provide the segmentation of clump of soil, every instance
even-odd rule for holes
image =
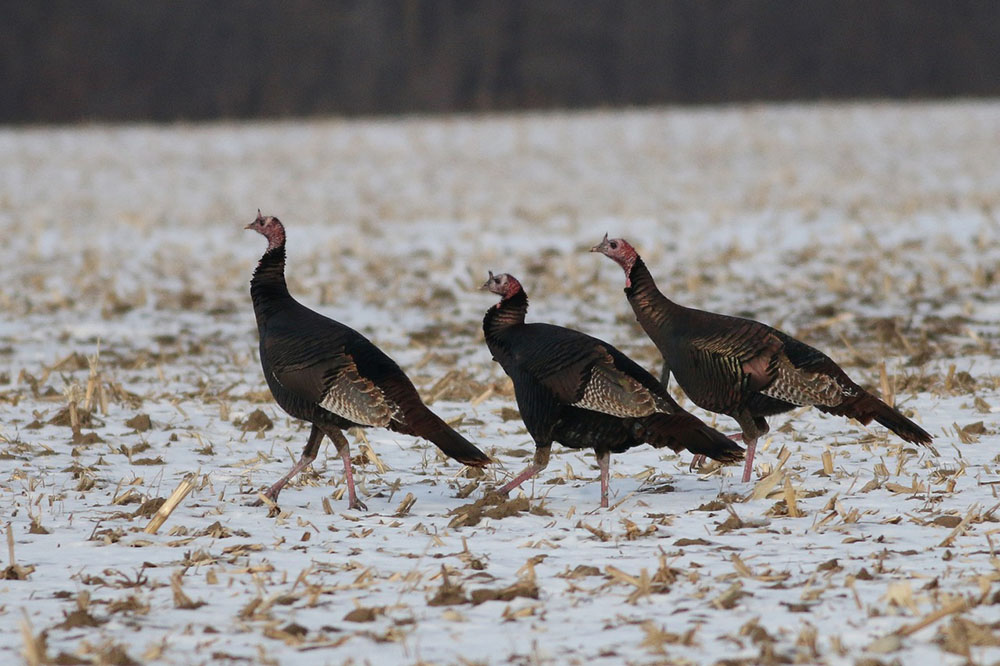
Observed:
[[[134,417],[124,422],[126,426],[132,428],[137,432],[147,432],[151,427],[151,420],[148,414],[139,414]]]
[[[248,415],[246,419],[234,423],[238,426],[245,432],[258,432],[271,429],[275,426],[269,416],[260,409],[256,409]]]
[[[92,412],[82,407],[76,407],[77,421],[77,427],[87,427],[89,428],[103,426],[103,422],[93,416]],[[68,427],[73,427],[71,412],[71,408],[67,405],[48,421],[49,424]]]
[[[449,527],[472,526],[476,525],[484,518],[501,519],[517,515],[524,512],[529,512],[535,515],[548,516],[552,514],[540,506],[531,507],[527,497],[521,497],[514,499],[509,499],[496,492],[489,492],[481,498],[471,503],[458,507],[449,513],[455,517],[449,522]]]

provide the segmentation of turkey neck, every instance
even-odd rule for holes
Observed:
[[[672,324],[673,316],[680,313],[681,307],[663,295],[656,285],[646,266],[641,258],[637,258],[634,263],[628,275],[628,285],[624,290],[641,326],[650,334]]]
[[[486,314],[483,325],[485,337],[489,341],[495,341],[504,330],[515,325],[524,324],[525,316],[528,306],[528,299],[523,289],[510,297],[503,300],[489,309]]]
[[[263,326],[266,319],[280,309],[291,297],[288,291],[284,275],[285,259],[285,246],[283,244],[268,250],[262,256],[252,276],[250,292],[259,329]]]

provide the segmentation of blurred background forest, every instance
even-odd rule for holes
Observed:
[[[0,122],[156,121],[334,115],[382,114],[856,98],[926,98],[1000,95],[1000,3],[990,0],[430,0],[227,0],[174,2],[123,0],[8,0],[0,26]]]

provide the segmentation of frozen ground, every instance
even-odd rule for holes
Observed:
[[[0,416],[0,662],[57,663],[534,664],[959,664],[1000,662],[1000,475],[1000,289],[999,285],[1000,102],[944,104],[774,107],[232,125],[0,130]],[[685,304],[762,318],[826,350],[858,380],[890,396],[936,437],[934,451],[904,445],[883,430],[806,411],[775,418],[752,485],[739,484],[737,467],[691,474],[685,457],[643,447],[612,459],[612,509],[601,510],[593,455],[560,449],[522,500],[482,507],[485,491],[525,464],[533,446],[516,416],[509,384],[482,344],[481,317],[494,298],[475,290],[489,269],[518,274],[532,298],[531,319],[573,326],[608,339],[652,369],[658,357],[632,320],[617,266],[585,251],[607,231],[634,241],[666,292]],[[496,458],[496,467],[475,478],[424,442],[376,430],[350,437],[366,512],[347,511],[341,467],[331,448],[283,494],[279,516],[248,506],[256,491],[282,474],[301,450],[308,431],[274,407],[261,377],[247,283],[264,242],[242,228],[259,209],[282,217],[289,229],[289,281],[300,300],[363,331],[399,361],[434,407]],[[197,486],[155,535],[143,533],[153,507],[189,475]],[[256,432],[257,409],[273,421],[273,429]]]

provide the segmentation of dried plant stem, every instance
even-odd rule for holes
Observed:
[[[15,560],[14,543],[12,525],[9,521],[6,526],[6,531],[9,561],[9,566],[13,568],[16,564]]]
[[[194,489],[195,485],[192,477],[188,476],[182,481],[167,500],[163,504],[143,531],[148,534],[155,534],[176,508],[190,492]]]
[[[24,645],[23,650],[23,654],[25,661],[28,666],[38,666],[44,664],[52,663],[46,653],[46,647],[43,635],[36,635],[33,629],[26,610],[20,623],[20,627]]]
[[[918,622],[911,625],[905,625],[893,633],[899,636],[908,636],[915,633],[941,619],[947,616],[967,609],[969,603],[964,599],[959,599],[944,607],[927,615]]]

